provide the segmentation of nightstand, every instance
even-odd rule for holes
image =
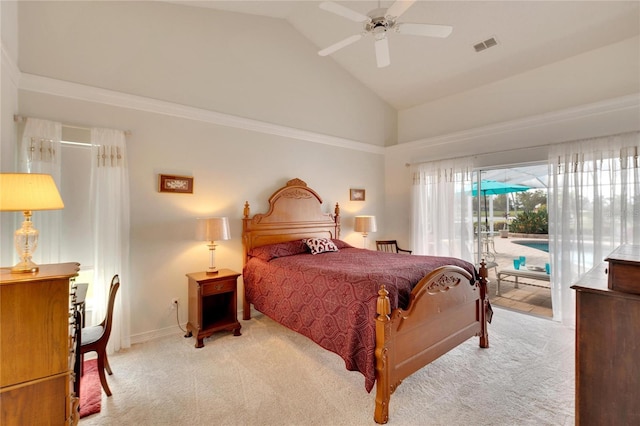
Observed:
[[[210,336],[215,332],[222,330],[233,331],[234,336],[240,336],[241,325],[237,319],[237,279],[241,274],[228,269],[221,269],[215,274],[209,274],[205,272],[187,273],[188,281],[188,320],[186,337],[196,336],[196,349],[204,346],[203,339]]]

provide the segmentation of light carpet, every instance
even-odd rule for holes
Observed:
[[[242,321],[242,336],[236,337],[223,331],[205,340],[205,348],[194,349],[195,338],[186,339],[179,334],[143,343],[109,357],[113,372],[109,379],[113,397],[102,396],[102,412],[80,421],[81,426],[98,425],[373,425],[375,390],[369,395],[364,388],[364,379],[361,374],[347,371],[339,357],[258,313],[251,321]],[[489,327],[490,349],[478,348],[478,338],[472,338],[405,380],[391,397],[389,425],[574,425],[574,331],[550,320],[496,308],[492,323]]]

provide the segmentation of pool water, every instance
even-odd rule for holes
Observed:
[[[549,244],[548,240],[512,240],[511,242],[513,243],[540,250],[548,253],[549,251]]]

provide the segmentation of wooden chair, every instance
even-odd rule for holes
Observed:
[[[98,325],[82,328],[80,354],[82,357],[85,353],[92,352],[97,352],[97,357],[98,371],[102,387],[107,395],[111,396],[112,394],[107,383],[104,370],[111,376],[112,372],[108,362],[106,350],[107,343],[109,339],[112,327],[112,320],[116,294],[120,284],[118,275],[114,275],[111,282],[109,296],[107,311],[104,320]]]
[[[376,240],[377,251],[389,252],[394,253],[404,253],[411,254],[412,252],[411,250],[407,250],[399,248],[397,244],[397,240]]]

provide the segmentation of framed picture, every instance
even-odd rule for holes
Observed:
[[[182,176],[167,175],[159,174],[159,192],[182,193],[187,193],[192,194],[193,192],[194,177]]]
[[[365,190],[363,189],[350,189],[350,200],[353,201],[365,201]]]

